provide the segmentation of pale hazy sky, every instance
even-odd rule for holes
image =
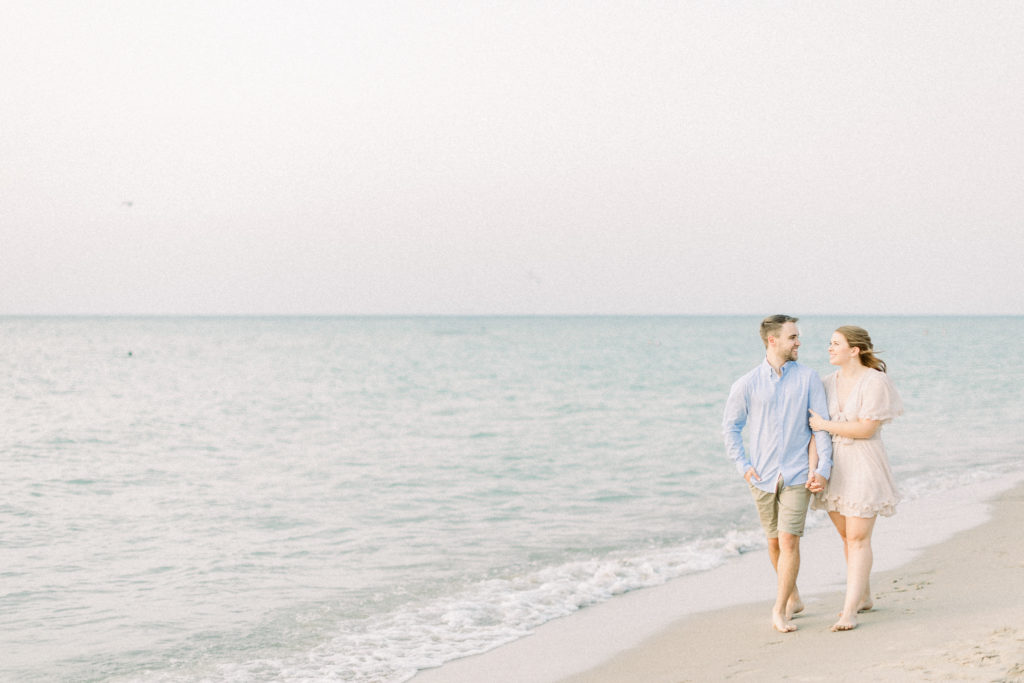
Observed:
[[[0,314],[514,313],[1024,313],[1024,2],[558,2],[196,1],[136,2],[1,0],[0,5]]]

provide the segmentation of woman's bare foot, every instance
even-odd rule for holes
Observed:
[[[783,615],[773,610],[772,621],[773,628],[782,633],[792,632],[797,630],[797,626],[790,621]]]
[[[794,615],[804,611],[805,607],[804,603],[798,598],[792,598],[787,605],[787,617],[790,618]]]
[[[838,621],[831,627],[831,631],[835,632],[852,630],[856,628],[858,624],[855,616],[846,616],[845,613],[841,613]]]
[[[864,598],[859,605],[858,603],[857,612],[859,613],[870,612],[873,608],[873,601],[869,598]],[[837,615],[842,618],[842,611]]]

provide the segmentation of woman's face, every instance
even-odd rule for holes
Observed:
[[[859,360],[859,349],[855,347],[850,347],[846,338],[838,332],[834,332],[831,337],[830,343],[828,348],[829,358],[829,362],[833,365],[841,366],[854,359]]]

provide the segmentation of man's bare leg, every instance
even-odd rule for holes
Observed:
[[[787,622],[792,616],[801,612],[806,608],[800,597],[797,587],[794,582],[793,590],[788,602],[786,616]],[[779,542],[778,538],[768,538],[768,545],[769,557],[773,567],[778,575],[778,564],[780,552]]]
[[[843,610],[838,621],[832,626],[831,631],[853,630],[857,625],[857,613],[862,610],[865,593],[868,589],[870,571],[873,561],[873,554],[871,546],[871,536],[876,518],[847,517],[845,523],[847,550],[847,588]]]
[[[791,620],[790,602],[796,592],[796,581],[800,563],[799,544],[800,537],[784,532],[780,532],[778,541],[779,551],[777,564],[778,584],[776,603],[773,608],[772,619],[773,628],[784,633],[795,631],[797,627]]]

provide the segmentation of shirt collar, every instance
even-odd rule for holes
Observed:
[[[766,356],[762,364],[762,373],[771,378],[781,379],[788,372],[791,367],[796,365],[796,361],[786,361],[781,368],[781,374],[776,374]]]

